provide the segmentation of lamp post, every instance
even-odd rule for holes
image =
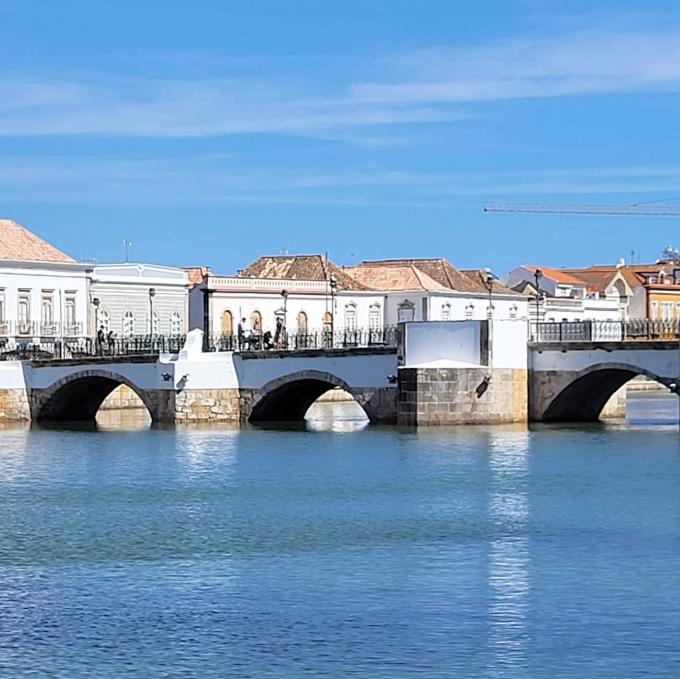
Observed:
[[[152,338],[154,334],[154,298],[156,294],[156,291],[154,287],[150,287],[148,291],[149,299],[149,306],[150,310],[149,317],[149,333]]]
[[[93,335],[97,335],[99,328],[99,312],[100,300],[97,296],[92,299],[92,304],[94,308],[94,331]]]
[[[334,344],[334,334],[335,312],[335,296],[337,288],[337,281],[335,275],[331,274],[330,278],[331,298],[331,335],[330,348],[333,348]]]
[[[288,291],[284,288],[281,293],[283,300],[283,322],[282,335],[280,339],[281,345],[286,348],[287,342],[287,307]]]
[[[534,273],[534,277],[536,292],[536,329],[535,338],[538,342],[539,329],[540,311],[540,300],[541,296],[540,287],[540,281],[543,276],[542,270],[537,267]]]
[[[490,269],[486,269],[484,282],[486,287],[488,291],[488,316],[490,319],[493,315],[493,308],[492,299],[493,285],[496,278],[493,274]]]

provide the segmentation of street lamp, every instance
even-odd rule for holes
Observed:
[[[539,331],[540,309],[540,300],[541,296],[540,287],[540,281],[543,277],[543,273],[540,268],[536,268],[534,273],[534,277],[536,292],[536,340],[538,340]]]
[[[334,341],[334,332],[335,310],[335,296],[337,288],[337,280],[334,274],[331,274],[330,278],[331,298],[331,348],[333,347]]]
[[[493,285],[496,279],[496,278],[489,268],[485,269],[485,276],[484,283],[488,291],[489,298],[488,311],[488,316],[490,319],[493,315],[493,308],[492,299]]]
[[[154,332],[154,298],[156,294],[156,290],[154,287],[150,287],[148,291],[149,299],[150,310],[149,321],[149,333],[153,338]]]
[[[281,345],[285,347],[287,340],[287,306],[288,292],[285,288],[281,291],[281,295],[283,299],[283,321],[282,336],[280,339]]]

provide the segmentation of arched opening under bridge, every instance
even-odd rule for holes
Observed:
[[[33,396],[34,419],[38,421],[67,422],[101,421],[105,423],[117,417],[121,419],[132,416],[150,422],[152,418],[153,406],[145,392],[139,389],[129,379],[109,371],[91,370],[83,373],[76,373],[60,380]]]
[[[669,380],[632,365],[618,364],[603,364],[592,366],[578,374],[554,397],[545,410],[542,418],[543,422],[593,422],[598,421],[605,406],[613,395],[624,385],[638,375],[642,375],[664,386],[669,387]]]
[[[315,371],[302,371],[271,381],[259,390],[253,402],[248,421],[252,423],[301,423],[307,420],[321,422],[326,419],[342,419],[365,423],[372,419],[370,405],[364,402],[361,394],[357,394],[347,383],[331,374]]]

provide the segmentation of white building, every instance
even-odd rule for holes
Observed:
[[[602,321],[617,321],[625,319],[627,304],[632,293],[623,276],[615,270],[609,272],[605,275],[597,274],[588,275],[587,270],[566,269],[562,270],[535,266],[523,265],[510,272],[507,279],[508,287],[523,292],[529,301],[529,312],[531,319],[543,322]],[[540,295],[537,301],[536,278],[537,269],[539,273],[538,284]]]
[[[497,281],[486,282],[486,273],[479,271],[460,271],[443,259],[415,260],[386,260],[378,262],[364,262],[353,268],[340,268],[319,255],[262,257],[235,276],[216,276],[207,270],[192,269],[190,273],[196,283],[190,294],[190,328],[202,328],[209,337],[229,337],[235,334],[240,319],[245,319],[246,330],[258,334],[275,331],[277,319],[285,320],[288,335],[312,335],[330,331],[349,333],[363,331],[376,340],[381,333],[403,321],[485,319],[489,317],[511,319],[527,318],[527,298],[506,288]]]
[[[188,330],[188,278],[186,272],[180,269],[144,264],[119,264],[99,265],[78,262],[12,220],[0,220],[0,337],[13,338],[20,343],[39,343],[95,335],[99,326],[120,336],[156,334],[179,335]]]
[[[81,336],[87,327],[88,311],[88,272],[91,266],[77,263],[65,254],[11,220],[0,220],[0,335],[35,339],[39,337],[50,338]]]
[[[354,279],[371,289],[382,292],[385,299],[385,323],[391,326],[403,321],[415,321],[509,319],[527,318],[527,297],[509,289],[483,270],[459,270],[444,258],[426,259],[395,259],[363,262],[357,266],[346,270]]]
[[[91,336],[101,327],[106,334],[110,331],[121,337],[140,335],[157,335],[178,336],[186,333],[188,329],[188,290],[189,284],[187,272],[181,269],[150,264],[121,263],[94,266],[90,275],[90,297],[93,308]]]

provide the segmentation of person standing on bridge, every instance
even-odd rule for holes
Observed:
[[[244,348],[246,331],[246,319],[244,316],[238,324],[237,329],[238,348],[241,350]]]
[[[105,346],[106,338],[103,324],[99,329],[97,333],[96,346],[96,354],[100,356],[104,354],[104,350]]]

